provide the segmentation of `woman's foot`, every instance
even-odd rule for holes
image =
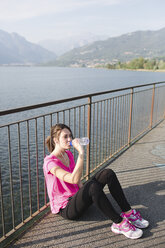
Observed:
[[[113,223],[111,227],[112,232],[116,233],[117,234],[122,234],[126,236],[128,238],[133,239],[137,239],[141,237],[143,233],[143,231],[142,230],[137,228],[130,223],[128,219],[122,219],[124,220],[120,223],[119,224]]]
[[[130,211],[125,213],[123,212],[121,215],[121,217],[126,218],[135,226],[139,228],[145,228],[149,226],[149,222],[141,217],[140,213],[134,209]]]

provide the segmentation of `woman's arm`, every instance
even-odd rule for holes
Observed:
[[[72,143],[75,148],[76,148],[79,153],[75,167],[72,173],[67,172],[58,166],[55,167],[50,170],[50,172],[60,179],[66,182],[74,184],[78,184],[80,183],[81,175],[82,177],[83,168],[84,156],[84,152],[82,146],[77,142],[79,141],[75,139]]]
[[[58,166],[55,167],[50,170],[50,172],[60,179],[66,182],[74,184],[78,184],[80,183],[81,175],[82,177],[83,165],[83,154],[79,154],[76,165],[72,173],[67,172],[63,169]]]

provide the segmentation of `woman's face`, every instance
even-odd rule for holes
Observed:
[[[66,149],[70,148],[70,142],[72,139],[72,135],[70,131],[66,128],[62,129],[62,130],[59,137],[59,145],[62,147],[60,148]]]

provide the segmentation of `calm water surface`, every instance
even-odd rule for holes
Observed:
[[[114,89],[137,85],[150,83],[154,82],[165,81],[165,72],[148,72],[126,71],[110,70],[102,69],[80,68],[68,68],[46,67],[0,67],[0,110],[4,110],[14,108],[57,100],[76,96],[81,95]]]

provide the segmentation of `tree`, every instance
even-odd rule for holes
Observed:
[[[162,70],[165,69],[165,61],[161,60],[160,60],[158,64],[158,69]]]

